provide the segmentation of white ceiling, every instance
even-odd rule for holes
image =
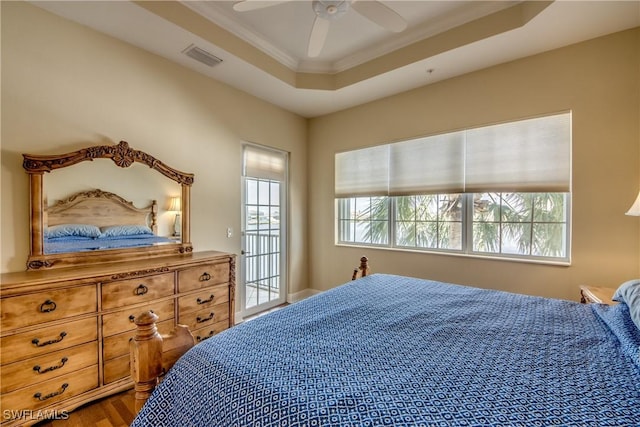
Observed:
[[[234,43],[215,43],[196,34],[201,34],[187,23],[176,24],[151,12],[147,6],[128,1],[31,1],[35,5],[169,59],[305,117],[319,116],[483,68],[619,31],[640,26],[640,1],[579,1],[557,0],[524,25],[426,57],[422,57],[339,88],[326,90],[297,88],[274,73],[230,47]],[[483,17],[521,4],[515,1],[474,1],[388,0],[383,2],[407,20],[408,28],[400,33],[388,32],[351,9],[339,20],[331,22],[326,43],[320,55],[312,59],[306,57],[308,38],[315,17],[310,1],[292,1],[254,11],[237,12],[232,9],[234,1],[182,1],[183,5],[203,16],[214,25],[231,33],[230,38],[248,43],[257,51],[267,54],[294,75],[305,73],[336,75],[394,52],[420,40],[424,40]],[[208,67],[184,55],[182,51],[192,43],[222,59],[222,63],[214,67]]]
[[[383,2],[408,21],[407,29],[400,33],[393,33],[368,20],[351,8],[340,20],[331,22],[327,41],[319,57],[311,59],[306,56],[308,40],[315,16],[311,1],[290,1],[263,9],[239,13],[232,9],[237,0],[224,1],[188,1],[183,3],[195,11],[254,45],[260,46],[287,66],[298,71],[315,72],[338,72],[385,53],[471,20],[514,5],[518,1],[407,1],[395,0]]]

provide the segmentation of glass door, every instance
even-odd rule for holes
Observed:
[[[241,264],[242,290],[242,316],[251,315],[279,305],[286,301],[286,254],[285,250],[286,210],[286,153],[258,146],[246,144],[244,148],[243,187],[243,235]]]

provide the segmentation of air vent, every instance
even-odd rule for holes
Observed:
[[[208,66],[212,67],[222,62],[223,60],[208,52],[192,44],[181,52],[188,56]]]

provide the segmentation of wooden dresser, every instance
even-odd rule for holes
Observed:
[[[2,274],[0,279],[1,329],[0,342],[2,426],[32,424],[47,417],[65,418],[66,412],[95,399],[131,388],[133,384],[129,376],[129,340],[134,334],[136,316],[149,309],[160,317],[159,328],[161,333],[167,333],[177,324],[188,325],[198,342],[234,325],[235,269],[235,254],[210,251],[189,254],[44,271],[32,271]]]

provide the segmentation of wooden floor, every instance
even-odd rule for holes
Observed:
[[[134,390],[129,390],[91,403],[81,407],[69,413],[69,418],[65,420],[59,420],[45,421],[37,424],[37,427],[86,427],[90,426],[101,427],[118,427],[129,426],[133,421],[135,412],[134,409]]]
[[[69,418],[65,420],[60,420],[44,421],[37,424],[37,427],[86,427],[90,426],[101,427],[119,427],[128,426],[132,423],[135,416],[134,403],[134,390],[130,390],[92,402],[69,413]],[[285,303],[272,309],[244,319],[244,321],[248,321],[288,305],[289,304]]]

